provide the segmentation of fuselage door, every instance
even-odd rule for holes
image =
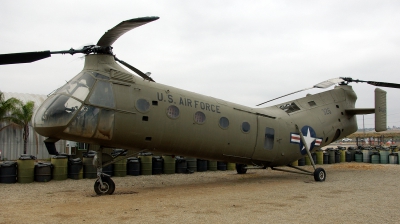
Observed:
[[[274,161],[279,152],[280,144],[281,144],[280,127],[279,123],[276,119],[260,116],[258,116],[258,128],[257,141],[255,149],[252,158],[255,161],[263,161],[270,162]]]

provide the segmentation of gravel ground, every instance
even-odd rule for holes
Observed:
[[[312,176],[301,175],[268,170],[250,170],[244,175],[239,175],[234,171],[222,171],[167,175],[114,177],[116,188],[114,195],[96,196],[93,189],[94,179],[52,181],[47,183],[13,184],[0,184],[0,223],[155,223],[286,223],[399,223],[400,217],[398,210],[400,197],[399,185],[400,165],[382,165],[351,162],[321,166],[327,171],[327,180],[323,182],[315,182]],[[306,169],[313,170],[309,165]]]

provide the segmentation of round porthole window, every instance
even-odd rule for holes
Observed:
[[[194,118],[195,122],[199,124],[203,124],[205,122],[206,118],[205,114],[203,112],[199,111],[195,113]]]
[[[250,130],[250,124],[247,122],[243,122],[241,128],[244,133],[248,133]]]
[[[229,120],[225,117],[221,117],[219,121],[219,126],[224,129],[227,129],[229,126]]]
[[[167,109],[167,116],[173,119],[175,119],[179,117],[179,109],[178,107],[174,105],[170,105]]]
[[[136,102],[136,109],[139,111],[144,113],[145,112],[149,111],[150,107],[150,105],[149,101],[148,101],[145,99],[138,99]]]

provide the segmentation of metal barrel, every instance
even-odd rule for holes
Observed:
[[[127,159],[124,155],[123,157],[122,155],[123,159],[120,156],[115,159],[121,159],[123,160],[117,161],[118,162],[114,163],[114,166],[113,175],[119,177],[123,177],[127,175]]]
[[[17,181],[17,162],[11,161],[6,161],[1,164],[0,165],[0,183],[16,183]]]
[[[206,160],[201,159],[197,159],[197,172],[203,172],[207,171],[208,161]]]
[[[127,159],[127,175],[138,176],[140,175],[140,159],[135,157],[131,157]]]
[[[375,153],[372,153],[370,157],[371,157],[370,160],[372,164],[379,164],[380,162],[380,154],[377,152],[373,152]]]
[[[35,170],[34,168],[35,175],[34,180],[38,182],[47,182],[51,180],[52,178],[52,171],[53,165],[50,163],[39,163],[35,165]]]
[[[53,180],[66,180],[68,176],[68,157],[63,155],[59,155],[57,156],[53,156],[51,159],[51,163],[53,166]]]
[[[175,172],[175,166],[176,166],[175,162],[175,158],[173,156],[169,155],[166,155],[162,156],[164,160],[163,167],[163,171],[164,169],[163,173],[166,174],[174,174]]]
[[[389,157],[389,164],[398,164],[398,154],[396,153],[390,153],[388,159]]]
[[[152,154],[150,153],[141,153],[139,157],[140,158],[141,166],[141,174],[144,175],[152,175]]]
[[[152,161],[152,175],[156,175],[164,173],[163,172],[163,158],[160,156],[153,156]]]
[[[336,153],[334,149],[332,147],[331,150],[330,148],[328,152],[329,154],[329,158],[328,163],[330,164],[334,164],[335,162]]]
[[[372,151],[368,149],[364,149],[362,150],[363,156],[363,162],[366,163],[370,163],[370,156],[372,152],[370,152]]]
[[[185,158],[187,162],[187,169],[188,169],[193,172],[196,172],[197,170],[197,159],[192,157],[187,157]]]
[[[17,160],[17,179],[18,183],[30,183],[34,181],[34,161],[33,159],[29,159],[26,157],[19,157],[21,158]]]
[[[236,168],[236,164],[234,163],[227,163],[227,170],[235,170]]]
[[[335,150],[335,163],[340,163],[341,161],[341,152],[340,151],[342,150]]]
[[[176,157],[175,160],[176,160],[175,163],[176,167],[175,165],[175,172],[178,173],[186,173],[187,171],[187,163],[186,159],[185,159],[181,157]]]
[[[379,151],[380,157],[380,163],[383,164],[388,164],[389,154],[390,153],[388,149],[382,149]]]
[[[227,166],[225,162],[219,161],[217,161],[217,170],[224,171],[228,170],[227,169]]]
[[[363,153],[359,151],[355,152],[355,162],[363,162]]]
[[[351,162],[352,160],[352,156],[351,152],[347,151],[344,153],[346,153],[345,157],[346,156],[345,160],[346,158],[346,162]]]
[[[97,178],[97,170],[95,166],[93,164],[94,155],[92,156],[86,155],[86,158],[84,154],[83,157],[83,178],[92,179]]]
[[[307,155],[303,158],[305,158],[305,165],[311,165],[311,163],[310,159]]]
[[[317,161],[316,163],[320,165],[324,164],[324,152],[322,150],[318,150],[317,152],[316,150],[316,161]]]
[[[350,152],[350,162],[353,161],[355,161],[355,154],[356,150],[355,147],[349,147],[348,146],[347,151]]]
[[[207,168],[209,169],[207,170],[213,171],[217,171],[217,161],[213,161],[209,160],[208,163]]]
[[[299,159],[298,162],[298,166],[305,166],[305,158],[303,157]]]
[[[323,164],[329,164],[329,152],[324,152],[323,155]]]
[[[346,150],[345,149],[341,149],[340,152],[340,162],[346,162]]]
[[[78,157],[78,158],[73,159],[69,159],[68,162],[68,178],[77,180],[79,179],[83,179],[83,164],[82,159]]]

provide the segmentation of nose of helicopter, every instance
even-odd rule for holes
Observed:
[[[46,99],[45,101],[34,114],[34,128],[40,135],[48,137],[57,137],[66,127],[70,121],[80,108],[82,103],[71,97],[64,95],[53,95]]]

